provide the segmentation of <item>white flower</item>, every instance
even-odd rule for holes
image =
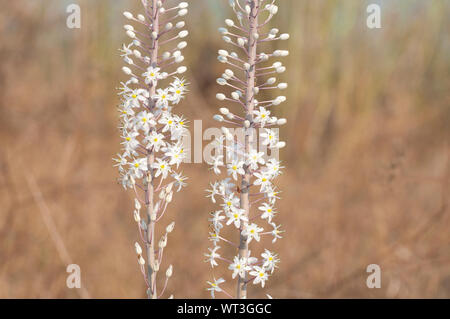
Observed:
[[[121,137],[125,140],[121,143],[124,147],[125,154],[137,156],[139,154],[135,151],[139,144],[139,140],[138,142],[137,138],[139,135],[139,133],[135,131],[128,132],[124,131]]]
[[[265,163],[265,161],[263,157],[264,156],[264,152],[257,152],[257,150],[253,149],[252,148],[247,156],[247,159],[246,164],[249,165],[250,169],[254,170],[258,169],[258,164],[264,165]]]
[[[155,96],[156,102],[156,106],[160,108],[164,108],[168,107],[169,103],[169,102],[172,99],[168,89],[159,89],[158,88],[157,93]]]
[[[268,276],[264,269],[263,268],[258,266],[254,266],[252,271],[250,271],[250,275],[254,276],[253,284],[257,285],[257,284],[261,283],[262,288],[263,287],[265,286],[265,282],[268,278]]]
[[[247,236],[247,242],[249,243],[254,239],[259,242],[260,241],[260,237],[259,233],[263,231],[264,229],[258,226],[257,224],[253,223],[247,226],[246,226],[243,232],[243,236]]]
[[[278,197],[279,192],[275,190],[272,186],[270,186],[265,190],[266,194],[265,194],[269,200],[270,203],[274,204],[277,199],[280,199],[279,195]]]
[[[165,161],[159,158],[156,159],[157,162],[153,164],[153,168],[156,169],[155,178],[159,177],[161,174],[163,179],[167,178],[168,173],[171,171],[169,164]]]
[[[207,189],[207,192],[211,193],[206,197],[211,197],[212,202],[215,203],[216,203],[215,196],[220,194],[219,189],[219,185],[216,181],[214,184],[210,183],[211,189]]]
[[[265,129],[265,132],[260,134],[261,138],[263,138],[263,140],[262,144],[266,146],[267,145],[271,146],[269,147],[274,147],[278,142],[278,137],[275,131],[271,129]]]
[[[233,271],[232,277],[233,279],[238,275],[242,278],[244,278],[247,271],[251,270],[251,267],[246,264],[246,258],[240,258],[237,256],[235,256],[232,263],[229,265],[228,269]]]
[[[245,210],[243,209],[236,208],[227,214],[227,216],[229,219],[226,224],[229,225],[233,223],[235,223],[234,224],[236,228],[240,228],[241,224],[241,222],[245,222],[248,221],[247,217],[245,217]]]
[[[272,232],[271,233],[274,238],[273,237],[272,243],[275,243],[278,238],[282,238],[282,236],[280,234],[284,231],[280,231],[279,229],[281,226],[282,225],[277,225],[274,223],[270,223],[270,224],[273,228]]]
[[[281,173],[281,169],[284,167],[280,165],[280,161],[277,160],[273,158],[266,163],[267,172],[273,177],[276,177],[280,175]]]
[[[257,110],[253,111],[255,117],[254,119],[255,123],[260,123],[262,128],[263,127],[264,127],[266,123],[270,120],[270,112],[268,111],[263,107],[259,107],[259,111]]]
[[[223,155],[217,155],[212,157],[213,164],[212,162],[213,169],[215,174],[220,174],[221,172],[219,168],[220,167],[224,165],[223,160]]]
[[[159,124],[163,124],[164,126],[162,130],[163,133],[173,129],[176,125],[176,122],[174,118],[171,113],[167,112],[164,112],[161,117],[161,118],[158,122]]]
[[[279,260],[276,254],[273,253],[266,249],[265,248],[265,252],[261,254],[261,255],[263,259],[263,268],[272,273],[277,266],[277,265],[279,262]]]
[[[215,259],[220,257],[220,254],[217,253],[217,251],[220,247],[221,246],[216,246],[213,248],[208,248],[209,252],[204,254],[207,257],[206,262],[210,263],[212,268],[219,265]]]
[[[217,244],[220,240],[219,236],[217,232],[211,232],[209,233],[210,237],[209,235],[209,240],[213,242],[214,246],[217,246]]]
[[[136,124],[137,128],[138,128],[142,130],[146,133],[150,131],[150,126],[152,126],[156,125],[156,123],[153,119],[153,114],[146,111],[143,111],[138,114],[136,119],[137,123]]]
[[[135,178],[142,178],[144,174],[148,169],[147,163],[147,159],[145,158],[138,158],[136,159],[130,163],[131,169]]]
[[[225,218],[225,216],[221,215],[222,211],[220,209],[219,211],[213,212],[211,214],[212,217],[209,220],[212,224],[215,230],[217,231],[223,228],[223,226],[222,222]]]
[[[228,170],[228,174],[232,176],[234,180],[237,180],[237,174],[244,175],[245,173],[244,169],[243,168],[244,163],[245,162],[236,160],[229,164],[227,166]]]
[[[148,143],[147,146],[148,149],[153,148],[157,153],[160,149],[160,148],[165,146],[166,144],[164,141],[164,135],[161,134],[156,132],[157,131],[153,131],[143,140]]]
[[[263,172],[261,173],[254,173],[254,175],[256,178],[256,180],[252,183],[256,186],[257,186],[261,185],[260,190],[260,192],[263,192],[271,186],[270,176],[267,173]]]
[[[183,97],[184,94],[186,90],[186,86],[185,81],[184,79],[175,78],[175,81],[172,83],[170,88],[169,89],[170,92],[172,96],[172,103],[177,104],[178,104]]]
[[[228,195],[223,197],[223,204],[221,204],[221,205],[226,213],[227,211],[227,213],[232,211],[239,206],[240,200],[240,199],[233,194],[234,193],[232,193]]]
[[[184,181],[188,179],[188,178],[184,176],[183,177],[181,173],[175,173],[171,175],[175,180],[175,186],[177,186],[177,192],[178,192],[184,187],[188,184],[184,182]]]
[[[148,84],[154,84],[157,80],[161,79],[161,76],[159,72],[160,70],[160,68],[155,68],[150,66],[147,70],[148,71],[142,74],[142,75],[145,79],[145,83]]]
[[[185,153],[181,143],[179,144],[173,145],[169,147],[167,152],[164,154],[171,159],[170,160],[169,165],[174,165],[176,164],[178,168],[185,156]]]
[[[223,290],[218,286],[221,284],[225,282],[226,281],[222,278],[219,278],[217,281],[214,277],[214,281],[212,282],[207,281],[207,282],[210,286],[210,287],[206,289],[211,292],[212,299],[213,298],[215,298],[215,292],[220,292]]]
[[[261,216],[262,219],[267,219],[269,223],[271,223],[273,218],[276,213],[276,211],[274,211],[273,206],[272,206],[267,203],[263,203],[262,206],[261,206],[257,208],[263,212],[263,213]]]

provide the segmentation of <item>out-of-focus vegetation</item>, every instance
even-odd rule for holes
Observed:
[[[288,118],[289,124],[280,132],[289,145],[281,154],[286,168],[278,186],[283,190],[279,217],[286,231],[284,239],[275,244],[282,260],[281,268],[270,282],[267,291],[276,298],[345,297],[431,297],[450,298],[449,140],[450,136],[450,2],[441,0],[408,0],[382,1],[382,30],[369,30],[365,23],[367,2],[358,0],[282,0],[273,26],[290,33],[288,71],[282,78],[290,84],[288,102],[278,108],[275,114]],[[114,182],[117,174],[110,161],[119,148],[116,87],[124,77],[120,72],[121,62],[117,50],[125,39],[121,12],[126,9],[137,13],[140,1],[79,0],[82,10],[82,29],[70,30],[66,26],[65,0],[1,0],[0,12],[0,297],[70,298],[80,296],[66,287],[66,263],[70,261],[81,266],[83,285],[92,297],[145,297],[145,290],[132,246],[138,235],[132,216],[132,194],[127,194]],[[170,239],[165,260],[174,264],[174,277],[168,290],[178,298],[208,297],[205,281],[211,277],[210,267],[202,262],[207,245],[209,204],[203,191],[214,177],[206,173],[207,165],[191,164],[184,169],[190,180],[189,188],[175,198],[171,211],[178,225]],[[225,68],[215,60],[217,49],[225,47],[217,32],[228,9],[226,0],[192,0],[188,23],[191,33],[186,58],[190,68],[191,93],[180,107],[189,120],[204,119],[203,128],[216,124],[209,120],[219,105],[213,97],[219,89],[214,80]],[[382,271],[382,289],[366,288],[366,266],[373,263],[380,264]],[[264,297],[260,289],[251,288],[250,296]]]

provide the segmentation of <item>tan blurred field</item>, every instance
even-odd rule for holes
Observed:
[[[450,298],[450,18],[450,0],[382,0],[382,29],[372,31],[365,26],[367,2],[356,0],[280,0],[280,12],[273,25],[290,34],[288,70],[282,79],[289,83],[288,102],[277,108],[277,115],[289,119],[281,133],[289,146],[280,154],[286,169],[279,181],[283,199],[278,203],[279,219],[287,233],[274,247],[283,261],[265,291],[251,288],[250,297],[264,297],[266,292],[277,298]],[[133,248],[138,233],[132,217],[133,194],[125,192],[116,182],[118,174],[111,159],[119,150],[116,86],[124,78],[120,71],[122,64],[118,50],[124,39],[122,10],[137,12],[139,1],[78,0],[82,10],[82,29],[73,31],[66,27],[66,6],[70,1],[48,0],[0,0],[0,193],[0,298],[76,298],[89,295],[94,298],[144,298],[145,290]],[[214,178],[203,164],[190,164],[182,169],[190,178],[189,187],[175,197],[169,213],[178,225],[169,240],[164,266],[174,263],[174,275],[168,290],[179,298],[207,298],[206,282],[211,276],[210,267],[202,261],[208,245],[208,213],[214,208],[205,197],[205,189]],[[223,65],[216,62],[216,51],[224,46],[217,31],[228,11],[227,0],[194,0],[191,5],[188,21],[190,35],[186,58],[189,68],[190,94],[178,109],[192,121],[202,119],[204,128],[215,125],[210,118],[219,105],[214,97],[218,90],[215,79],[223,70]],[[83,292],[66,288],[66,263],[81,265]],[[366,288],[366,266],[373,263],[380,264],[382,271],[382,289]]]

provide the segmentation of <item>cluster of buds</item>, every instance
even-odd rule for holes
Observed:
[[[121,54],[126,65],[121,69],[130,78],[121,84],[120,91],[121,102],[119,108],[121,123],[119,127],[122,139],[122,152],[115,161],[120,173],[119,183],[126,189],[133,189],[136,196],[134,216],[142,241],[145,246],[145,258],[141,246],[136,242],[136,252],[147,287],[148,297],[154,299],[163,295],[169,279],[172,275],[172,265],[167,269],[164,287],[158,295],[156,287],[156,281],[168,235],[174,229],[174,222],[167,226],[166,231],[157,245],[155,243],[155,225],[165,214],[168,205],[172,200],[174,191],[178,192],[186,185],[185,178],[178,170],[185,157],[186,152],[181,141],[186,134],[186,120],[181,116],[173,113],[173,109],[183,98],[187,91],[187,83],[179,76],[187,71],[186,66],[179,66],[184,60],[181,50],[188,46],[184,39],[189,34],[185,29],[185,21],[176,21],[187,14],[188,2],[182,2],[167,8],[165,0],[142,0],[145,13],[136,16],[129,12],[124,12],[124,17],[135,23],[135,27],[128,24],[124,26],[127,36],[131,39],[131,43],[122,47]],[[145,207],[146,218],[142,220],[140,214],[141,206]],[[171,83],[163,83],[171,78]]]
[[[267,280],[277,267],[279,259],[276,253],[259,245],[249,249],[249,243],[259,242],[262,244],[267,241],[263,237],[271,238],[273,244],[281,235],[280,225],[275,224],[276,209],[275,205],[280,193],[274,185],[274,179],[280,175],[282,167],[280,161],[272,155],[285,146],[285,142],[280,141],[277,127],[286,123],[286,119],[280,119],[271,115],[274,108],[287,100],[284,96],[262,99],[258,96],[267,96],[270,89],[284,90],[289,85],[278,82],[276,77],[287,70],[281,62],[270,63],[269,59],[287,56],[290,52],[283,50],[276,50],[270,53],[261,52],[260,46],[267,42],[290,39],[288,34],[279,34],[279,29],[272,29],[264,33],[263,29],[271,20],[278,11],[275,0],[229,0],[230,4],[238,20],[225,19],[226,27],[219,29],[224,41],[235,48],[236,52],[219,50],[218,60],[229,67],[217,81],[220,86],[229,87],[229,94],[220,93],[216,96],[219,101],[237,106],[235,112],[225,107],[220,108],[220,114],[215,115],[214,119],[229,126],[222,128],[222,135],[215,140],[221,150],[226,150],[226,155],[216,154],[212,159],[212,170],[217,174],[221,174],[224,166],[227,177],[212,184],[209,196],[214,204],[219,201],[221,208],[210,215],[211,227],[210,240],[213,246],[205,255],[212,268],[218,266],[218,260],[227,263],[232,279],[237,280],[237,288],[235,297],[219,286],[226,281],[221,277],[210,282],[208,289],[215,298],[215,292],[222,292],[230,297],[247,298],[247,284],[252,283],[264,287]],[[221,256],[219,252],[221,242],[236,248],[236,255],[228,259]],[[239,242],[226,238],[220,233],[225,225],[233,227],[238,233]],[[271,157],[257,149],[257,136],[261,144],[271,150]],[[234,133],[239,130],[243,133],[240,140]]]

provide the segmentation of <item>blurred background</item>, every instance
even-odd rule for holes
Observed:
[[[250,288],[250,297],[265,297],[266,292],[277,298],[450,298],[450,214],[449,209],[450,155],[450,0],[372,0],[281,0],[279,13],[271,25],[291,34],[291,40],[279,44],[292,52],[284,61],[289,69],[281,78],[289,83],[288,102],[276,109],[275,115],[289,119],[281,134],[289,146],[280,153],[286,170],[278,180],[283,199],[278,202],[278,220],[287,232],[272,248],[280,254],[282,263],[265,290]],[[134,197],[119,186],[112,158],[119,150],[119,142],[116,86],[124,79],[118,50],[125,41],[122,11],[140,12],[140,1],[74,0],[0,0],[0,196],[0,298],[144,298],[145,290],[133,247],[138,235],[132,215]],[[205,197],[209,182],[215,179],[204,164],[191,164],[182,169],[190,178],[189,188],[176,195],[164,225],[175,219],[177,226],[169,241],[162,268],[174,263],[174,275],[167,291],[179,298],[209,298],[205,282],[213,277],[209,266],[202,261],[208,246],[208,216],[213,207]],[[214,95],[220,90],[214,81],[225,69],[216,60],[217,49],[226,48],[216,30],[230,14],[227,0],[190,0],[188,23],[190,34],[186,58],[189,69],[190,93],[178,109],[192,121],[202,119],[204,128],[217,125],[210,120],[219,107]],[[381,4],[383,28],[370,30],[366,25],[368,3]],[[82,29],[67,29],[66,5],[77,2],[81,7]],[[70,263],[80,264],[83,290],[68,289],[66,267]],[[382,272],[382,289],[368,289],[366,267],[374,263],[380,265]]]

